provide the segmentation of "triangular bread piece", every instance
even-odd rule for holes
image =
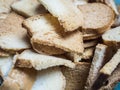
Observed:
[[[11,9],[11,7],[12,3],[16,1],[17,0],[0,0],[0,13],[10,13]]]
[[[49,68],[45,70],[43,70],[37,73],[37,77],[33,85],[31,90],[65,90],[66,82],[65,78],[61,71],[59,67],[55,67],[53,68]]]
[[[13,58],[13,56],[8,56],[10,57],[0,57],[0,76],[4,77],[3,78],[8,76],[8,74],[12,68],[13,66],[13,62],[12,64]]]
[[[53,16],[57,17],[60,23],[65,29],[62,30],[67,31],[73,31],[75,30],[84,24],[84,21],[82,12],[73,4],[71,0],[51,0],[53,1],[45,0],[39,0],[42,5],[43,3],[43,5]]]
[[[12,9],[18,13],[26,17],[34,16],[34,15],[42,13],[46,13],[48,11],[46,10],[45,9],[40,3],[38,0],[19,0],[17,1],[16,2],[12,4]],[[23,5],[24,5],[24,6],[23,7]]]
[[[41,14],[43,15],[38,15],[30,18],[24,21],[24,26],[28,28],[28,31],[32,37],[31,40],[31,42],[37,43],[50,46],[53,46],[57,48],[63,49],[64,51],[71,52],[82,53],[84,49],[83,44],[83,39],[82,35],[80,31],[77,31],[65,33],[59,23],[58,20],[51,15],[49,14]]]
[[[115,17],[113,10],[108,6],[104,4],[100,3],[88,3],[90,4],[80,5],[79,4],[79,9],[82,11],[84,16],[85,22],[83,26],[84,29],[95,29],[99,32],[100,32],[102,31],[98,29],[108,28],[107,27],[112,25],[114,20],[114,15]]]
[[[64,90],[84,90],[84,86],[87,78],[90,66],[90,63],[81,62],[80,64],[80,62],[76,64],[76,68],[72,69],[71,69],[64,67],[62,69],[63,75],[65,76],[66,80],[66,89]]]
[[[32,67],[36,69],[36,70],[40,70],[45,69],[50,67],[59,66],[63,65],[68,67],[72,68],[76,67],[74,66],[76,65],[69,60],[56,57],[52,56],[45,55],[39,54],[31,50],[26,50],[24,51],[20,54],[16,56],[16,59],[15,66],[20,67],[32,68]]]
[[[102,38],[105,44],[109,46],[114,46],[112,45],[116,46],[120,46],[120,34],[119,36],[120,30],[120,26],[115,28],[114,28],[105,32],[102,36]]]
[[[1,49],[12,52],[14,52],[22,50],[29,48],[30,48],[29,41],[27,35],[27,30],[22,27],[22,23],[24,19],[24,18],[14,13],[11,13],[0,25],[0,45]]]

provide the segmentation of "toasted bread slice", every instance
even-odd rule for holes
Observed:
[[[65,90],[66,82],[65,78],[60,69],[61,68],[55,67],[53,68],[49,68],[45,70],[43,70],[37,73],[37,77],[33,85],[31,90],[51,90],[49,89],[54,90]]]
[[[35,44],[33,40],[31,43],[32,43],[32,46],[35,51],[39,53],[45,53],[43,54],[53,55],[64,54],[66,52],[64,50],[51,46],[44,45],[36,43]]]
[[[10,71],[13,66],[12,59],[13,61],[13,56],[8,56],[10,57],[0,57],[0,76],[4,77],[3,78],[8,76],[8,75]]]
[[[120,55],[120,49],[118,49],[118,51],[116,53],[109,62],[104,65],[100,71],[100,73],[106,74],[107,75],[111,75],[112,73],[117,67],[120,63],[120,59],[119,61]]]
[[[5,51],[1,49],[0,50],[0,57],[8,57],[9,55],[10,54]]]
[[[73,69],[65,68],[66,67],[62,68],[63,75],[65,76],[66,80],[66,89],[64,90],[84,90],[85,81],[86,81],[88,74],[90,66],[90,63],[77,63],[76,66],[77,67]]]
[[[105,44],[109,46],[114,46],[112,45],[116,46],[120,46],[120,34],[119,36],[120,30],[120,26],[115,28],[114,28],[105,32],[102,36],[102,38]]]
[[[14,13],[11,13],[0,25],[0,45],[1,49],[12,52],[14,52],[29,48],[30,48],[29,41],[27,35],[27,31],[26,29],[21,26],[23,25],[21,25],[24,19],[24,18]]]
[[[40,2],[37,1],[39,0],[20,0],[12,4],[12,9],[18,13],[26,17],[34,16],[34,15],[42,13],[46,13],[48,11],[46,10],[45,9],[40,3]],[[23,7],[23,5],[24,5],[24,6]]]
[[[51,67],[63,65],[68,67],[73,68],[75,67],[75,64],[70,61],[70,60],[59,58],[52,56],[45,55],[41,54],[39,54],[31,50],[26,50],[21,53],[22,54],[17,55],[16,59],[15,66],[20,67],[32,68],[32,67],[36,69],[36,70],[40,70],[45,69]]]
[[[78,28],[83,25],[84,21],[82,12],[73,4],[71,0],[51,0],[53,1],[45,0],[39,0],[41,4],[43,4],[46,9],[54,16],[57,17],[61,25],[65,28],[64,31],[73,31],[77,29]]]
[[[49,14],[43,14],[41,15],[35,16],[30,18],[24,21],[26,22],[22,23],[24,24],[24,26],[28,28],[28,33],[29,31],[32,36],[31,41],[32,42],[34,42],[39,44],[51,46],[62,49],[65,51],[70,52],[83,53],[84,48],[83,45],[83,38],[81,32],[77,31],[65,33],[59,23],[58,20]]]
[[[96,39],[97,40],[85,41],[84,42],[84,48],[89,48],[97,45],[98,44],[98,40]]]
[[[85,21],[84,25],[83,26],[84,29],[93,29],[98,30],[99,33],[99,29],[102,29],[112,24],[113,24],[114,18],[115,17],[114,12],[110,7],[104,4],[100,3],[88,3],[90,4],[80,5],[79,8],[83,13]]]
[[[98,44],[96,47],[95,52],[91,66],[88,78],[87,79],[86,85],[85,88],[87,90],[93,90],[91,89],[92,87],[92,86],[97,78],[98,76],[99,71],[102,67],[105,62],[105,57],[107,50],[107,46],[102,44]]]
[[[0,0],[0,13],[10,13],[11,9],[11,7],[12,3],[16,1],[17,0]]]

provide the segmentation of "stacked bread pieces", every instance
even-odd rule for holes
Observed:
[[[0,3],[0,90],[85,90],[83,89],[90,90],[96,90],[105,88],[110,90],[114,88],[115,84],[119,81],[119,74],[119,51],[120,53],[119,44],[119,27],[115,27],[118,25],[114,25],[115,20],[118,14],[117,9],[114,2],[110,0],[110,2],[108,3],[99,2],[96,0],[92,3],[88,2],[91,0],[1,0]],[[108,85],[104,86],[104,85],[108,81]],[[110,87],[111,84],[114,84],[114,85]],[[115,78],[116,74],[118,76]],[[114,26],[115,28],[111,27]]]

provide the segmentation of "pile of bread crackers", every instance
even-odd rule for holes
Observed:
[[[120,83],[120,20],[120,11],[113,0],[0,0],[0,90],[112,90],[119,81]]]

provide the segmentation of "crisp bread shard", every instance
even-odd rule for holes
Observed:
[[[101,29],[107,28],[107,27],[112,25],[114,20],[115,15],[112,9],[108,6],[104,4],[100,3],[88,3],[90,4],[80,5],[79,4],[79,8],[83,13],[85,21],[83,27],[85,29],[96,29],[96,31],[101,32]],[[102,33],[104,32],[103,30]]]
[[[12,3],[16,1],[17,0],[0,0],[0,13],[10,13],[11,9],[11,7]]]
[[[63,49],[65,51],[70,52],[83,53],[84,48],[83,45],[83,39],[82,35],[80,31],[77,31],[65,33],[59,23],[58,20],[51,15],[49,14],[41,14],[43,15],[38,15],[30,18],[24,21],[24,25],[28,30],[28,31],[32,37],[31,40],[31,42],[38,43],[44,45],[53,46],[57,48]]]
[[[66,80],[66,86],[65,90],[84,90],[85,80],[86,82],[87,78],[90,66],[90,63],[86,63],[78,62],[80,63],[76,63],[76,68],[72,69],[64,67],[62,69],[63,75],[65,76]]]
[[[4,77],[3,78],[8,76],[9,73],[12,68],[13,64],[12,62],[13,58],[13,56],[10,56],[6,57],[0,57],[0,76]]]
[[[64,31],[73,31],[75,30],[84,24],[84,21],[82,13],[72,2],[71,0],[50,0],[52,1],[46,0],[39,0],[42,5],[54,16],[57,17],[61,25],[65,28]]]
[[[41,5],[39,1],[35,0],[21,0],[14,2],[11,7],[12,7],[13,10],[22,15],[26,17],[34,16],[34,15],[42,13],[46,13],[47,11],[48,10],[44,10],[46,9]],[[24,5],[24,6],[23,7],[23,5]]]
[[[115,28],[114,28],[105,32],[102,36],[102,38],[105,44],[109,46],[114,46],[112,45],[116,46],[120,46],[120,34],[119,36],[120,30],[120,26]]]
[[[16,56],[15,62],[15,66],[20,67],[32,68],[32,67],[36,69],[36,70],[40,70],[45,69],[50,67],[59,66],[63,65],[68,67],[73,68],[75,67],[75,64],[70,61],[70,60],[59,58],[52,56],[45,55],[41,54],[39,54],[31,50],[26,50],[24,51],[20,54]]]
[[[98,44],[96,47],[93,59],[90,70],[89,75],[86,82],[85,90],[91,90],[92,86],[98,77],[99,70],[101,69],[105,62],[105,58],[107,51],[108,46],[107,48],[107,46],[102,44]]]
[[[26,29],[21,26],[23,25],[21,25],[24,19],[24,18],[14,13],[11,13],[0,25],[0,48],[7,51],[14,52],[29,48],[30,46],[28,40],[27,34],[27,30]]]
[[[36,80],[35,81],[33,85],[31,90],[51,90],[49,89],[54,90],[65,90],[66,82],[66,80],[59,67],[55,67],[53,68],[49,68],[45,70],[39,71],[37,74]]]

